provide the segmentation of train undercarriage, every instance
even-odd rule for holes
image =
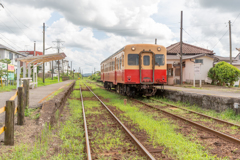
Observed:
[[[154,96],[157,91],[157,88],[152,84],[119,84],[115,85],[111,82],[104,82],[104,88],[111,90],[113,88],[115,88],[117,93],[119,93],[123,95],[126,95],[130,97],[140,96],[144,96],[149,97]],[[162,84],[160,84],[162,90],[164,89],[164,85]]]

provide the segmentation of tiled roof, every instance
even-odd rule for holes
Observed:
[[[185,43],[182,43],[182,53],[185,54],[216,54],[211,50],[210,50],[199,47]],[[167,47],[167,53],[180,53],[180,42],[173,44]]]

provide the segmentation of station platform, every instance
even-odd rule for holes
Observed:
[[[208,95],[224,97],[239,98],[240,98],[240,90],[237,88],[217,87],[219,86],[213,87],[204,87],[200,89],[198,88],[190,88],[174,86],[164,86],[164,89],[168,90],[172,90],[181,91],[189,93],[194,93],[204,95]]]
[[[60,88],[68,84],[73,82],[73,80],[68,80],[66,81],[49,85],[45,86],[43,86],[28,90],[30,91],[29,96],[29,108],[34,108],[38,107],[40,103],[44,100],[45,97],[54,92]],[[15,94],[16,90],[14,91],[15,90],[8,92],[0,92],[0,108],[4,107],[6,105],[6,101],[8,100]],[[2,127],[4,123],[5,119],[5,113],[1,113],[0,116],[0,127]],[[3,140],[3,134],[1,134],[0,137],[0,141]],[[17,96],[15,99],[15,107],[17,104]]]

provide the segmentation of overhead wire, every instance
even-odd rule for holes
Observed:
[[[183,27],[183,32],[184,30],[186,34],[187,33],[197,44],[196,38],[195,40]]]

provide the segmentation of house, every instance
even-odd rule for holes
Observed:
[[[182,70],[183,82],[186,83],[193,83],[194,79],[194,75],[195,75],[196,84],[197,82],[198,84],[200,80],[204,82],[207,77],[209,69],[213,67],[215,58],[216,58],[213,51],[203,48],[192,45],[186,43],[182,43]],[[167,47],[167,84],[169,85],[180,84],[180,42],[178,42]],[[200,74],[194,74],[194,66],[197,63],[201,65]]]
[[[11,60],[11,65],[14,65],[15,74],[16,73],[17,65],[16,57],[17,58],[24,57],[28,56],[24,53],[22,53],[14,50],[1,44],[0,45],[0,59],[6,59],[6,58]]]

